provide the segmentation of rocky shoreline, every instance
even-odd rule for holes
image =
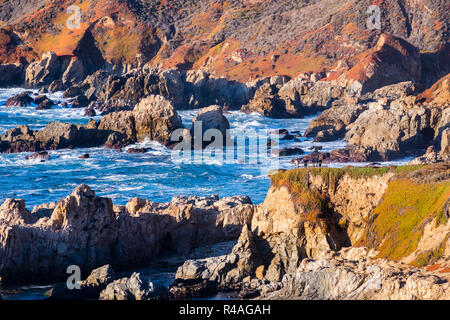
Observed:
[[[81,185],[65,198],[27,210],[23,199],[7,199],[0,207],[0,280],[4,285],[64,281],[68,265],[80,266],[83,280],[79,292],[54,287],[50,299],[179,299],[208,296],[220,291],[234,291],[243,299],[450,299],[449,277],[450,237],[450,84],[448,2],[439,0],[422,3],[400,0],[377,1],[383,22],[377,29],[368,26],[367,8],[374,6],[370,0],[259,1],[80,1],[80,26],[75,31],[65,23],[69,1],[0,1],[0,86],[26,88],[0,106],[4,110],[35,109],[42,113],[56,107],[78,108],[87,119],[81,124],[55,121],[36,131],[29,122],[19,121],[0,134],[0,154],[31,152],[25,160],[46,162],[51,159],[50,150],[102,147],[121,151],[126,148],[131,157],[149,151],[143,142],[155,142],[170,150],[178,146],[171,136],[176,132],[193,148],[207,148],[205,142],[193,142],[210,128],[221,133],[225,145],[237,146],[227,133],[231,126],[226,111],[238,111],[274,119],[299,119],[318,114],[306,130],[276,129],[289,145],[282,149],[271,140],[267,144],[273,156],[300,158],[288,160],[302,169],[275,172],[265,202],[255,206],[248,197],[176,197],[166,204],[134,197],[126,206],[115,205],[111,199],[97,196],[89,186]],[[166,254],[183,257],[172,285],[163,286],[142,273],[134,272],[122,277],[122,271],[142,267]],[[191,251],[229,241],[238,242],[227,252],[190,258]],[[376,163],[405,158],[414,158],[410,167],[379,167]],[[315,168],[325,164],[371,162],[371,167]],[[190,127],[186,127],[178,113],[187,110],[197,110]],[[322,142],[341,142],[339,149],[323,147]],[[301,147],[302,140],[313,141],[307,154]],[[61,92],[64,102],[53,100],[48,95]],[[194,126],[201,123],[204,127],[197,133]],[[87,153],[77,157],[88,159]]]
[[[422,78],[427,77],[416,48],[402,40],[383,33],[369,53],[374,60],[370,70],[366,69],[367,61],[362,61],[353,68],[362,69],[360,78],[354,78],[351,72],[343,73],[335,79],[321,73],[305,73],[293,78],[286,76],[267,77],[243,83],[216,77],[201,70],[161,69],[145,65],[121,75],[99,70],[67,86],[54,88],[45,78],[51,73],[56,82],[62,74],[51,72],[60,59],[54,54],[44,55],[39,63],[28,66],[25,79],[27,85],[40,88],[44,92],[66,89],[64,94],[72,108],[85,108],[85,114],[91,116],[104,115],[99,122],[92,121],[86,126],[54,123],[40,132],[34,132],[25,126],[17,127],[0,136],[0,153],[50,150],[64,148],[103,146],[118,149],[141,140],[145,137],[167,146],[173,145],[169,138],[173,131],[183,127],[176,110],[216,108],[215,122],[207,127],[219,129],[223,132],[229,128],[219,114],[226,110],[240,110],[246,113],[256,113],[273,118],[301,118],[319,112],[323,113],[310,124],[304,135],[318,143],[343,139],[348,142],[348,147],[329,153],[316,152],[301,159],[310,162],[363,162],[386,161],[407,157],[418,157],[417,162],[430,163],[449,160],[448,148],[450,115],[450,80],[448,74],[424,92]],[[6,101],[5,106],[9,108],[36,103],[40,109],[51,108],[53,102],[43,94],[35,98],[22,93]],[[382,75],[385,70],[390,70],[392,76],[388,79]],[[400,55],[400,60],[391,58]],[[409,72],[400,71],[408,67]],[[39,68],[35,73],[29,70]]]
[[[133,199],[125,206],[114,206],[110,199],[98,197],[89,187],[81,185],[66,199],[36,207],[30,213],[22,200],[8,199],[0,208],[0,273],[3,284],[13,284],[64,280],[68,265],[80,265],[84,279],[78,292],[56,287],[51,295],[51,299],[182,299],[212,295],[220,291],[240,291],[238,298],[283,299],[448,299],[450,294],[449,278],[450,234],[450,168],[448,164],[377,168],[305,169],[282,171],[272,175],[272,185],[263,204],[254,206],[248,197],[217,198],[175,197],[170,203],[160,204],[141,199]],[[175,281],[170,287],[162,287],[144,275],[135,272],[128,278],[116,278],[114,270],[133,269],[157,260],[161,254],[173,252],[179,256],[188,256],[193,249],[237,239],[237,243],[223,255],[185,261],[176,272]],[[434,194],[413,200],[417,192]],[[398,189],[408,185],[408,191],[401,190],[402,199],[397,198]],[[417,202],[416,208],[408,209],[412,200]],[[409,215],[415,215],[418,219],[410,221]],[[399,231],[397,222],[404,228]]]

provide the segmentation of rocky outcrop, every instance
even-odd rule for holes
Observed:
[[[130,268],[147,263],[165,251],[186,253],[199,246],[235,239],[239,236],[240,228],[251,220],[253,213],[253,206],[247,197],[222,198],[212,197],[200,198],[192,197],[188,198],[182,197],[175,198],[171,203],[161,204],[142,199],[133,199],[125,206],[114,206],[110,199],[98,197],[87,185],[80,185],[71,194],[54,205],[39,209],[40,214],[30,213],[26,208],[23,200],[7,199],[0,209],[0,275],[4,284],[56,281],[65,279],[67,266],[78,265],[85,276],[92,270],[108,263],[117,269]]]
[[[22,93],[16,95],[8,99],[4,104],[5,107],[10,107],[14,106],[21,107],[25,107],[29,106],[34,102],[33,98],[29,96],[26,92],[22,92]]]
[[[257,87],[254,95],[248,104],[243,106],[241,110],[247,113],[255,112],[268,117],[275,118],[299,118],[313,114],[331,107],[333,101],[342,97],[345,89],[333,81],[319,81],[320,77],[314,77],[301,74],[297,78],[277,84],[273,78],[268,78],[269,82],[264,82]]]
[[[285,276],[281,282],[276,285],[269,285],[263,286],[261,299],[288,299],[311,300],[448,300],[450,296],[450,287],[446,276],[415,269],[405,269],[404,265],[374,258],[365,248],[343,249],[341,253],[331,253],[326,257],[314,260],[304,259],[296,271]]]
[[[141,99],[151,95],[160,95],[170,101],[177,110],[207,107],[211,105],[218,105],[225,106],[230,109],[238,109],[247,102],[254,92],[254,88],[252,85],[215,77],[203,71],[153,68],[147,65],[138,69],[134,69],[123,75],[111,75],[105,71],[98,71],[89,76],[79,85],[75,85],[68,89],[73,92],[82,93],[92,101],[96,100],[103,104],[112,105],[137,105]]]
[[[38,105],[36,108],[36,110],[42,110],[51,109],[55,104],[55,102],[46,96],[40,95],[42,96],[38,96],[34,99],[34,103]]]
[[[278,97],[277,92],[276,86],[269,84],[264,84],[257,90],[252,100],[248,104],[243,106],[241,110],[242,112],[249,113],[255,112],[260,114],[264,116],[275,118],[282,118],[287,117],[284,101]]]
[[[64,86],[68,86],[72,84],[77,83],[83,80],[85,75],[84,67],[82,61],[76,58],[71,60],[67,68],[62,75],[61,81]]]
[[[12,63],[8,64],[0,64],[0,87],[3,87],[16,86],[22,83],[23,81],[23,71],[24,67],[22,63]]]
[[[133,273],[130,278],[123,278],[115,281],[107,285],[107,287],[100,293],[99,300],[159,300],[168,299],[168,291],[166,287],[154,284],[150,279],[137,273]]]
[[[427,92],[415,96],[413,82],[405,82],[383,87],[365,95],[359,99],[354,99],[347,97],[334,102],[332,107],[313,120],[305,133],[306,137],[314,137],[316,142],[343,139],[348,141],[348,147],[342,150],[333,151],[329,154],[311,154],[304,159],[308,161],[315,159],[333,162],[334,154],[342,154],[357,153],[362,156],[348,158],[357,161],[382,161],[422,154],[428,149],[428,153],[416,161],[431,163],[444,159],[438,154],[441,147],[441,133],[447,128],[450,114],[446,104],[435,104]],[[445,96],[440,89],[435,88],[433,92],[445,101]],[[446,80],[440,80],[436,87],[443,86]],[[336,160],[347,158],[339,155]]]
[[[57,55],[53,52],[48,52],[43,54],[41,60],[31,63],[27,68],[25,74],[25,80],[26,84],[33,86],[38,86],[47,85],[51,83],[57,77],[60,70],[61,63]]]
[[[257,207],[250,224],[244,225],[238,242],[229,255],[187,261],[178,269],[173,291],[189,293],[197,286],[208,284],[210,290],[224,288],[242,290],[243,295],[268,299],[447,299],[450,293],[446,274],[430,272],[437,269],[411,268],[411,264],[420,267],[444,261],[448,255],[450,224],[448,218],[443,219],[440,211],[432,208],[441,208],[447,218],[449,185],[448,164],[443,166],[387,168],[306,169],[280,172],[272,177],[272,185],[264,203]],[[408,226],[402,212],[413,203],[414,192],[436,192],[434,200],[429,202],[423,198],[414,210],[426,209],[423,213],[410,212],[420,219],[412,226]],[[411,239],[404,227],[414,229],[419,241]],[[402,183],[408,184],[410,189],[406,190]],[[370,248],[359,247],[354,245],[365,245]],[[396,215],[396,219],[388,215]],[[181,287],[188,288],[184,292]]]
[[[99,298],[101,292],[105,289],[107,285],[114,281],[116,279],[116,275],[111,265],[106,265],[92,271],[90,275],[85,280],[81,281],[77,284],[80,287],[69,290],[66,284],[62,285],[58,285],[51,289],[49,293],[49,300],[74,300],[97,299]]]
[[[137,142],[136,129],[136,121],[132,111],[122,111],[118,112],[111,113],[103,117],[96,126],[98,132],[103,132],[108,133],[105,142],[105,146],[111,148],[121,148],[125,146]]]
[[[344,137],[348,125],[356,120],[362,112],[368,109],[367,105],[361,104],[356,104],[346,105],[338,104],[327,110],[326,110],[315,119],[311,120],[309,127],[304,134],[307,137],[314,137],[315,142],[333,141]]]
[[[415,83],[420,83],[422,75],[420,55],[418,49],[407,42],[403,40],[387,34],[381,34],[375,47],[368,51],[364,57],[351,69],[343,76],[347,82],[346,87],[349,88],[350,95],[360,96],[373,91],[384,86],[406,81],[411,81]],[[344,81],[343,78],[338,81]]]
[[[150,140],[157,141],[165,145],[171,144],[171,133],[175,130],[183,127],[181,119],[170,102],[161,96],[152,95],[143,99],[137,104],[133,111],[136,127],[136,136],[139,141],[149,138]]]
[[[57,122],[51,123],[40,131],[32,130],[27,126],[21,126],[9,130],[4,134],[0,136],[0,153],[31,152],[69,148],[102,146],[119,149],[136,142],[148,139],[167,145],[171,144],[171,136],[173,131],[182,127],[181,120],[169,101],[160,96],[151,96],[141,101],[134,111],[124,111],[107,114],[98,122],[92,120],[86,125],[78,125]]]
[[[243,83],[236,81],[231,81],[225,78],[213,76],[209,73],[202,70],[189,70],[183,75],[185,95],[185,99],[188,103],[188,105],[184,105],[183,108],[200,108],[212,105],[218,105],[225,106],[230,110],[236,110],[240,109],[242,105],[246,104],[253,95],[254,94],[255,86],[249,83]]]
[[[231,138],[229,132],[230,124],[226,117],[224,116],[222,106],[214,105],[203,109],[194,117],[190,131],[190,138],[194,148],[204,148],[213,142],[222,144],[225,147]]]
[[[369,160],[389,160],[416,153],[430,143],[434,136],[434,131],[431,127],[430,119],[431,113],[431,109],[416,105],[414,101],[415,97],[396,100],[390,103],[385,100],[374,104],[369,104],[368,109],[359,116],[356,121],[347,126],[347,131],[345,138],[351,146],[356,146],[367,155]]]

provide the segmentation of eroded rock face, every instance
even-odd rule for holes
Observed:
[[[183,127],[181,119],[170,102],[161,96],[152,95],[141,100],[136,106],[133,112],[135,118],[137,139],[141,141],[148,138],[166,145],[171,143],[171,133],[175,130]]]
[[[161,204],[135,198],[125,207],[114,207],[110,199],[98,197],[87,185],[81,185],[75,189],[71,195],[54,205],[42,207],[32,214],[26,209],[23,201],[8,199],[0,208],[0,274],[3,283],[24,283],[62,280],[67,277],[66,270],[69,265],[78,265],[84,275],[98,267],[109,263],[118,268],[129,268],[147,263],[164,251],[169,250],[185,254],[194,248],[204,245],[236,239],[243,224],[248,223],[253,216],[253,206],[248,198],[227,198],[221,199],[217,197],[195,198],[175,198],[171,203]]]
[[[64,72],[61,79],[63,85],[66,86],[82,81],[85,75],[83,74],[85,73],[83,64],[81,60],[75,58],[71,60],[67,68]]]
[[[277,87],[268,83],[261,86],[256,92],[252,100],[248,104],[243,106],[241,110],[242,112],[249,113],[255,112],[260,114],[264,116],[275,118],[283,118],[287,116],[286,113],[284,101],[277,95]]]
[[[58,75],[60,69],[61,63],[57,55],[53,52],[48,52],[43,54],[41,60],[31,63],[27,68],[25,74],[25,80],[26,84],[33,86],[38,86],[50,84]]]
[[[399,177],[392,171],[379,170],[379,174],[357,177],[344,173],[340,177],[338,172],[322,174],[316,169],[313,174],[306,170],[299,171],[295,183],[302,187],[293,192],[289,183],[283,180],[272,186],[264,203],[257,207],[250,224],[244,225],[238,242],[230,254],[197,260],[188,260],[178,269],[172,290],[177,293],[196,293],[195,288],[225,288],[242,289],[241,296],[268,299],[447,299],[450,293],[447,274],[430,271],[446,268],[446,262],[441,265],[449,253],[448,234],[449,223],[438,224],[429,218],[416,250],[402,260],[408,264],[439,249],[442,260],[430,259],[428,264],[436,263],[436,268],[418,269],[402,263],[379,259],[377,250],[360,247],[346,248],[363,239],[371,228],[372,214],[385,196],[392,179],[413,179],[429,183],[448,181],[447,165],[423,168]],[[422,180],[424,176],[429,177],[427,181]],[[448,203],[443,210],[448,211]],[[335,173],[340,178],[333,178]]]
[[[277,286],[271,285],[263,286],[261,299],[288,299],[311,300],[433,300],[437,299],[446,300],[450,298],[450,286],[445,277],[415,269],[404,269],[402,265],[384,260],[376,259],[364,248],[345,249],[339,253],[333,253],[324,258],[315,260],[305,259],[294,273],[285,275],[282,280]]]
[[[161,285],[154,284],[150,279],[138,273],[134,273],[130,278],[123,278],[115,281],[107,285],[107,286],[100,294],[99,300],[159,300],[168,299],[168,292],[167,288]]]
[[[418,49],[402,39],[386,34],[382,34],[374,48],[368,51],[361,61],[346,73],[345,76],[348,81],[347,86],[353,95],[359,96],[385,86],[405,81],[412,81],[419,84],[422,73],[420,55]]]
[[[279,189],[271,188],[264,203],[256,208],[251,224],[244,225],[238,242],[233,249],[232,253],[226,256],[216,257],[195,261],[188,261],[178,270],[176,278],[178,282],[197,280],[215,282],[224,287],[238,287],[254,278],[260,285],[264,281],[276,282],[280,281],[285,273],[293,272],[305,257],[321,257],[326,251],[339,249],[346,242],[345,237],[327,220],[333,218],[323,211],[320,218],[306,209],[306,205],[296,205],[291,195],[285,188]]]
[[[389,104],[379,103],[369,105],[368,110],[362,113],[357,120],[348,126],[345,138],[351,145],[356,146],[366,154],[373,160],[388,160],[404,156],[409,152],[422,148],[427,144],[427,137],[423,135],[430,126],[430,110],[426,108],[416,105],[409,99],[396,100]]]
[[[304,135],[307,137],[314,137],[316,142],[336,140],[344,136],[348,125],[356,120],[363,111],[367,110],[368,106],[363,104],[343,105],[339,104],[325,111],[315,119],[311,121],[309,126]]]
[[[237,81],[231,81],[224,78],[215,77],[208,73],[202,70],[188,70],[184,76],[185,86],[185,101],[188,101],[188,105],[182,106],[182,108],[200,108],[215,105],[227,106],[228,109],[232,110],[236,110],[240,109],[242,105],[246,104],[254,93],[254,87],[250,84],[241,83]]]

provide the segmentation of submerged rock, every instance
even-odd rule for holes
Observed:
[[[9,107],[14,107],[12,106],[21,107],[25,107],[30,106],[33,102],[34,104],[34,99],[27,94],[26,92],[22,92],[22,93],[16,95],[10,98],[5,102],[4,106]]]
[[[51,157],[47,151],[41,151],[25,157],[26,160],[35,160],[37,159],[43,161],[51,159]]]
[[[53,106],[55,105],[54,101],[45,96],[39,96],[34,99],[34,103],[38,105],[36,108],[36,110],[44,110],[49,109]]]
[[[127,148],[127,153],[133,154],[146,153],[150,150],[152,149],[150,148],[129,148],[128,150]]]
[[[82,281],[78,284],[80,288],[68,289],[67,284],[58,285],[50,290],[48,300],[82,300],[99,299],[100,293],[112,282],[116,279],[116,275],[111,265],[106,265],[92,271],[86,280]]]

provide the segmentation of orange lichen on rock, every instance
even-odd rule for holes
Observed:
[[[450,74],[448,74],[442,78],[426,90],[419,94],[419,99],[423,99],[425,102],[445,106],[450,104]]]

